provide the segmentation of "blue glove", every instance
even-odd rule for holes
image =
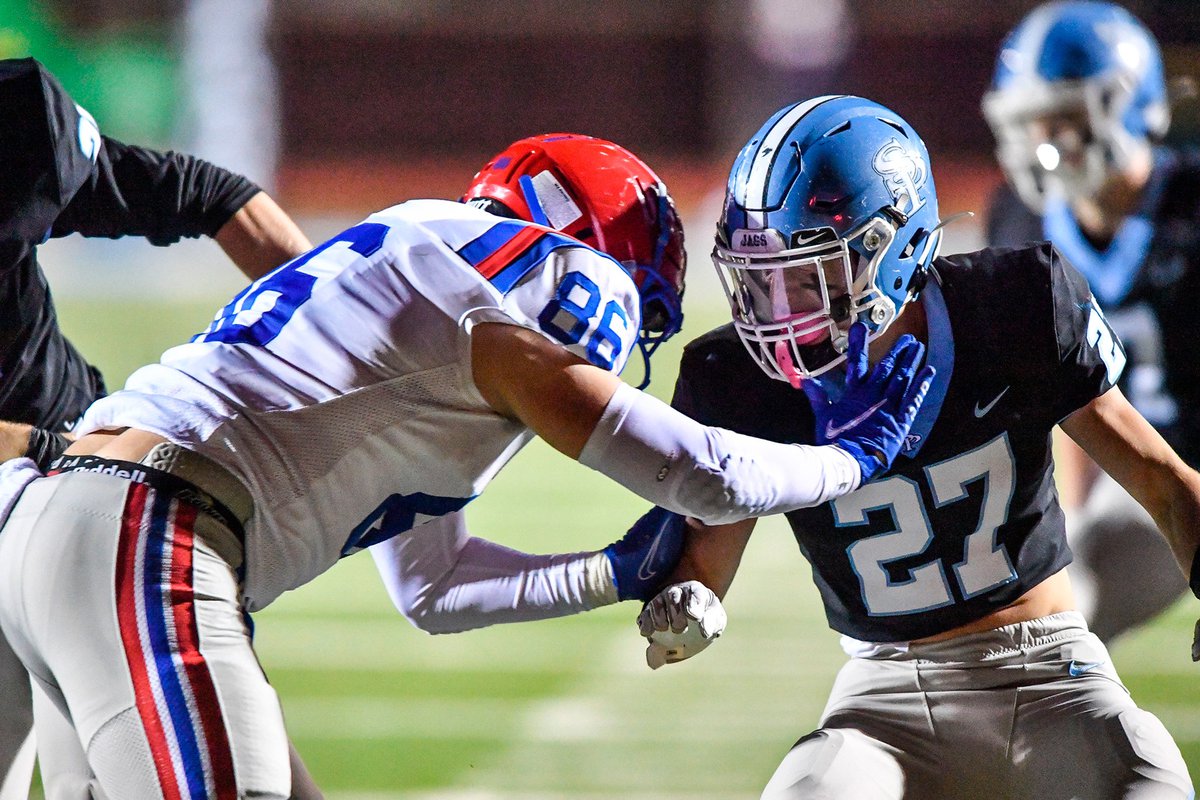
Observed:
[[[835,444],[849,453],[859,464],[864,484],[889,468],[896,457],[915,419],[935,373],[932,366],[917,368],[924,354],[924,345],[908,333],[901,336],[889,352],[873,368],[869,368],[866,343],[867,331],[865,324],[858,322],[850,328],[846,364],[845,391],[837,402],[831,403],[817,380],[803,380],[802,387],[812,406],[816,421],[816,444]]]
[[[679,560],[683,548],[686,517],[656,506],[637,521],[622,538],[605,548],[604,552],[611,564],[619,600],[635,599],[645,601],[655,596]]]

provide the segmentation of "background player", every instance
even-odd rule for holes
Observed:
[[[1010,184],[996,192],[988,216],[988,240],[993,247],[1049,239],[1084,274],[1130,358],[1120,386],[1131,402],[1192,467],[1200,462],[1200,365],[1192,349],[1200,331],[1189,299],[1200,289],[1200,246],[1191,232],[1200,219],[1200,162],[1195,153],[1162,145],[1169,121],[1168,96],[1157,42],[1137,19],[1119,6],[1102,2],[1065,2],[1039,7],[1017,26],[1003,43],[991,89],[982,106],[998,142],[997,155]],[[1093,630],[1105,641],[1162,611],[1182,594],[1186,585],[1153,522],[1136,501],[1065,438],[1061,441],[1059,482],[1076,561],[1071,570],[1081,608]]]
[[[0,359],[4,376],[0,386],[0,418],[20,425],[0,425],[0,458],[29,454],[45,464],[65,446],[56,436],[77,420],[89,403],[105,392],[102,378],[71,345],[59,329],[52,300],[36,256],[37,246],[50,238],[73,234],[104,237],[141,236],[154,244],[166,245],[185,237],[211,236],[249,278],[254,279],[312,245],[266,193],[243,177],[184,154],[159,152],[125,144],[101,134],[95,120],[72,100],[55,78],[32,58],[0,61],[0,104],[10,121],[0,133],[0,270],[0,300],[8,310],[0,337]]]
[[[201,235],[211,236],[251,280],[311,246],[305,236],[265,192],[243,177],[184,154],[156,152],[102,136],[94,119],[74,102],[57,80],[33,59],[0,61],[0,106],[6,122],[0,132],[0,354],[0,421],[0,460],[28,454],[44,466],[66,446],[64,434],[93,400],[105,394],[102,377],[66,339],[59,327],[51,294],[37,260],[37,247],[47,239],[77,233],[87,236],[142,236],[158,246]],[[33,761],[32,712],[26,673],[0,636],[0,799],[26,797]]]
[[[15,507],[0,542],[0,618],[23,661],[72,725],[104,792],[111,797],[171,796],[185,786],[191,796],[288,796],[290,781],[279,705],[254,656],[243,617],[360,549],[378,545],[389,591],[413,618],[454,615],[456,630],[486,614],[495,622],[569,613],[638,594],[622,577],[658,582],[636,567],[652,562],[653,536],[600,553],[530,558],[468,538],[459,512],[536,432],[560,450],[672,510],[720,522],[816,502],[849,491],[890,462],[921,402],[928,375],[913,381],[919,346],[900,350],[869,386],[875,402],[828,447],[784,446],[698,425],[615,378],[635,342],[649,347],[678,329],[684,272],[682,229],[665,185],[640,160],[608,141],[564,134],[522,140],[495,158],[476,178],[462,203],[416,200],[380,212],[255,282],[218,313],[208,330],[131,376],[125,389],[92,405],[80,427],[85,434],[45,477],[13,460],[2,483]],[[44,570],[41,560],[60,552],[77,552],[76,568]],[[24,538],[34,518],[38,529],[108,553],[84,553],[57,536]],[[91,498],[68,502],[77,485]],[[76,515],[76,508],[94,506],[108,511]]]
[[[1191,567],[1200,531],[1200,475],[1189,469],[1114,387],[1126,358],[1081,275],[1049,244],[938,258],[938,202],[924,144],[902,118],[876,103],[850,96],[825,96],[786,107],[770,118],[733,163],[714,258],[734,305],[734,321],[687,346],[674,403],[700,421],[779,441],[820,442],[843,418],[827,401],[866,370],[865,359],[842,356],[846,327],[865,319],[872,329],[873,353],[908,334],[926,342],[938,375],[891,471],[851,494],[787,515],[821,592],[827,617],[852,659],[841,669],[818,730],[798,741],[767,786],[763,797],[901,798],[1191,797],[1191,783],[1178,749],[1157,718],[1133,705],[1101,643],[1074,609],[1063,520],[1054,489],[1049,433],[1057,423],[1150,510],[1182,565]],[[699,580],[724,594],[754,523],[749,522],[692,531],[676,577]],[[666,626],[660,603],[641,619],[644,632],[660,638]],[[784,381],[801,376],[804,397]]]

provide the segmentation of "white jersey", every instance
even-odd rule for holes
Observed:
[[[124,389],[94,404],[82,419],[80,433],[127,426],[152,431],[214,459],[242,479],[255,500],[255,514],[247,527],[244,602],[251,611],[320,574],[339,558],[462,507],[481,492],[498,470],[534,435],[527,428],[492,411],[471,379],[470,340],[473,325],[485,320],[513,324],[538,331],[599,367],[620,372],[636,340],[641,321],[637,291],[628,273],[611,258],[542,226],[497,217],[460,203],[418,199],[384,210],[254,282],[218,313],[208,330],[131,375]]]

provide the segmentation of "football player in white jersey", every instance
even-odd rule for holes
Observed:
[[[717,524],[818,503],[852,490],[891,463],[933,377],[910,336],[847,399],[865,405],[828,446],[781,445],[699,425],[616,378],[635,343],[647,350],[679,328],[684,269],[681,226],[664,183],[635,156],[607,141],[562,133],[522,140],[500,154],[475,177],[462,203],[418,199],[381,211],[253,283],[220,311],[205,331],[132,375],[123,390],[91,406],[80,425],[80,439],[44,476],[19,459],[0,466],[0,626],[81,746],[95,779],[82,791],[111,798],[285,798],[292,788],[280,705],[256,660],[244,617],[356,551],[371,547],[391,596],[406,615],[425,630],[444,631],[566,614],[653,592],[653,580],[637,567],[667,545],[683,523],[659,511],[606,551],[550,556],[523,555],[468,535],[461,510],[534,434],[668,510]]]

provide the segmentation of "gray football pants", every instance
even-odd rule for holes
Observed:
[[[763,800],[932,800],[1018,799],[1037,800],[1186,800],[1192,797],[1192,785],[1178,747],[1157,717],[1136,707],[1117,675],[1103,644],[1088,631],[1080,614],[1069,612],[934,644],[892,650],[872,658],[853,658],[840,670],[818,730],[801,739],[786,756],[763,792]]]

